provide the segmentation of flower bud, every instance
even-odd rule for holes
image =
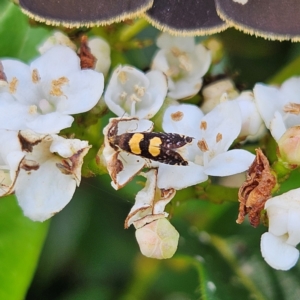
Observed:
[[[208,85],[203,88],[202,93],[204,101],[201,107],[201,109],[204,113],[208,113],[209,112],[216,106],[220,103],[220,99],[225,97],[229,99],[233,99],[237,97],[238,96],[238,92],[234,85],[234,84],[231,80],[226,78],[226,79],[219,80]]]
[[[179,238],[179,234],[176,229],[172,226],[168,220],[164,218],[160,218],[136,230],[136,238],[140,248],[142,254],[147,257],[159,259],[166,259],[171,258],[174,254],[176,252]]]
[[[279,154],[280,158],[285,162],[294,165],[300,165],[300,126],[295,126],[288,129],[287,130],[281,137],[278,142],[278,146]]]

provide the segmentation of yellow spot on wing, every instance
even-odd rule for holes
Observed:
[[[155,157],[159,155],[160,153],[160,145],[162,144],[162,140],[158,137],[155,137],[150,140],[149,148],[148,150],[151,155]]]
[[[129,146],[132,153],[137,155],[141,154],[140,142],[144,139],[144,135],[140,133],[135,133],[131,138],[129,142]]]

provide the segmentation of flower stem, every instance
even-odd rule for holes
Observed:
[[[210,244],[215,247],[215,248],[231,267],[232,269],[236,274],[241,282],[257,300],[266,300],[266,298],[249,278],[241,269],[238,262],[228,244],[225,240],[219,237],[214,235],[210,235]]]
[[[128,26],[124,26],[120,32],[119,39],[121,42],[125,42],[128,41],[138,34],[140,32],[150,24],[146,21],[147,20],[141,18],[141,19],[136,20],[132,25]]]
[[[238,188],[234,188],[217,185],[204,183],[206,184],[200,184],[196,186],[196,193],[198,197],[199,198],[208,200],[214,203],[221,203],[225,201],[232,202],[237,202],[238,196]]]

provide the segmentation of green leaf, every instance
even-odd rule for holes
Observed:
[[[24,299],[28,288],[31,282],[38,260],[48,228],[49,222],[42,223],[34,222],[23,216],[23,214],[20,208],[17,204],[14,196],[10,196],[1,199],[0,206],[0,299],[13,300]]]
[[[284,81],[293,76],[299,76],[300,74],[300,57],[297,57],[297,58],[288,64],[278,72],[272,77],[268,80],[269,83],[274,84],[282,84]]]
[[[32,27],[30,26],[28,17],[24,15],[18,7],[11,2],[7,0],[0,0],[0,37],[1,41],[0,46],[0,57],[15,57],[27,62],[32,59],[38,55],[37,46],[50,34],[50,30],[46,27]]]

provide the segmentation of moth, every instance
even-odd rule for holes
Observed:
[[[120,150],[148,159],[162,163],[172,165],[179,165],[184,166],[188,165],[188,161],[184,159],[180,153],[180,149],[186,145],[192,142],[193,138],[188,136],[182,135],[175,133],[149,132],[143,132],[125,133],[118,135],[116,133],[116,129],[112,128],[108,133],[108,139],[111,147],[117,151]]]

